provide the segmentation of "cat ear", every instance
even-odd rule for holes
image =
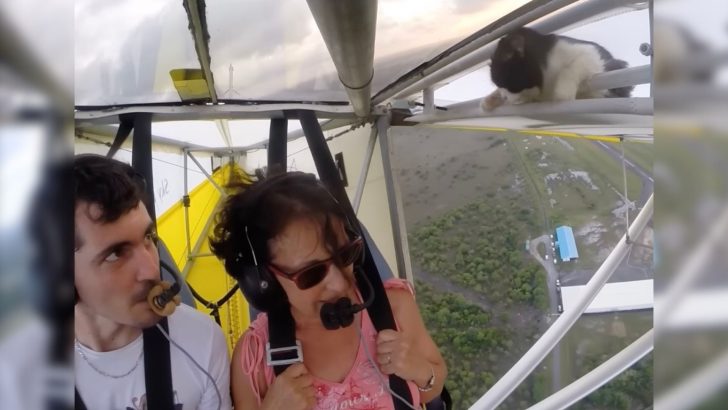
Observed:
[[[513,34],[509,41],[511,46],[520,57],[523,57],[525,53],[525,39],[523,35],[519,34]]]

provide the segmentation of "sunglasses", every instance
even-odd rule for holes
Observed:
[[[337,250],[331,258],[316,263],[292,273],[287,273],[269,263],[269,269],[277,275],[293,281],[299,289],[305,290],[317,285],[325,278],[332,264],[336,264],[340,269],[351,265],[361,258],[363,250],[363,242],[360,236],[355,239]]]

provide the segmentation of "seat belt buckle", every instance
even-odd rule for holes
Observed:
[[[291,346],[276,348],[270,348],[270,342],[266,342],[266,362],[268,366],[272,366],[285,365],[296,363],[302,363],[303,361],[302,349],[300,341],[296,340],[296,346]],[[295,357],[280,359],[273,359],[273,354],[277,355],[285,352],[295,352],[296,356]]]

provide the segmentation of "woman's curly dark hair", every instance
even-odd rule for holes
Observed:
[[[301,172],[291,172],[258,180],[235,194],[228,197],[222,209],[216,217],[216,223],[210,242],[211,251],[225,263],[226,269],[231,276],[239,281],[241,272],[232,270],[230,261],[241,257],[244,264],[253,265],[254,261],[245,234],[246,227],[258,264],[265,264],[271,260],[267,242],[281,233],[289,223],[298,219],[305,218],[318,222],[322,228],[323,243],[331,253],[338,247],[335,221],[346,223],[346,217],[343,209],[330,193],[314,175]]]

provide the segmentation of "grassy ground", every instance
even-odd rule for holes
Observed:
[[[624,231],[620,225],[622,221],[615,218],[613,212],[620,204],[620,195],[623,191],[622,166],[598,146],[589,141],[575,140],[564,141],[553,138],[510,138],[508,142],[515,158],[519,159],[529,179],[534,198],[538,202],[546,220],[544,232],[550,232],[559,225],[568,225],[574,228],[580,255],[580,261],[563,266],[565,270],[590,269],[600,264],[608,253],[603,250],[609,249],[616,243]],[[628,195],[631,200],[638,199],[642,186],[640,178],[628,169]],[[585,235],[592,229],[601,230],[590,239],[579,238],[580,232]]]
[[[582,316],[569,331],[560,344],[562,364],[561,382],[563,386],[592,370],[590,359],[595,358],[602,361],[610,357],[638,338],[653,326],[653,320],[652,311],[631,311],[617,313],[591,314]]]
[[[566,224],[574,227],[581,258],[577,263],[559,269],[594,269],[622,235],[621,221],[612,212],[619,207],[622,178],[622,166],[598,146],[588,141],[570,140],[566,142],[555,138],[491,135],[482,132],[415,127],[396,127],[390,131],[395,159],[394,170],[401,190],[415,276],[436,275],[437,283],[422,283],[428,290],[417,299],[424,316],[430,317],[439,345],[446,351],[454,380],[459,380],[458,397],[464,409],[470,405],[469,401],[483,393],[462,380],[475,380],[480,369],[469,366],[470,345],[452,335],[445,337],[443,331],[451,320],[451,308],[443,310],[442,299],[449,294],[466,295],[458,311],[474,306],[489,315],[488,324],[502,331],[504,350],[484,351],[482,361],[489,364],[487,383],[479,379],[480,387],[489,386],[514,364],[546,327],[544,304],[516,302],[520,285],[514,288],[513,275],[528,276],[529,257],[523,249],[526,240],[551,232],[557,225]],[[547,359],[503,408],[524,408],[550,392],[551,359]],[[561,382],[572,377],[582,357],[598,356],[605,346],[598,341],[591,347],[569,340],[564,348],[568,351]],[[639,197],[642,182],[636,174],[628,172],[629,198],[633,200]],[[576,329],[577,339],[593,340],[588,330]],[[637,151],[634,161],[643,161],[646,151]],[[509,274],[513,263],[522,268]],[[477,295],[476,300],[468,300],[468,293]],[[591,237],[588,228],[599,227]],[[438,312],[430,312],[433,305],[438,305]]]
[[[566,385],[587,373],[626,347],[653,327],[652,310],[601,314],[583,315],[567,334],[560,344],[561,354],[561,384]],[[648,369],[638,366],[629,374],[625,374],[625,379],[639,379],[643,385],[647,379],[649,387],[639,386],[643,391],[630,391],[630,385],[636,388],[634,380],[624,386],[625,380],[612,382],[589,398],[582,401],[573,408],[580,410],[589,410],[606,408],[618,410],[644,409],[651,403],[652,391],[647,392],[643,389],[652,387],[651,361]]]
[[[609,216],[619,198],[618,192],[623,193],[623,182],[621,166],[602,150],[591,142],[578,140],[562,141],[573,147],[573,151],[553,138],[543,138],[539,140],[535,138],[509,138],[509,143],[517,152],[520,158],[525,159],[524,164],[538,191],[537,196],[543,200],[549,218],[554,224],[565,223],[576,226],[588,221],[594,216]],[[641,187],[641,182],[638,176],[628,170],[628,194],[631,199],[638,198]],[[583,179],[563,177],[570,170],[587,172],[593,186]],[[562,179],[547,182],[545,177],[555,174]],[[549,199],[556,200],[554,207],[549,204]]]
[[[626,141],[624,147],[625,153],[625,157],[632,162],[648,172],[651,173],[653,168],[655,153],[655,144],[631,142]]]
[[[497,195],[500,187],[507,187],[515,183],[516,164],[512,163],[504,138],[475,131],[461,131],[424,127],[399,127],[392,130],[391,135],[394,154],[393,170],[398,179],[402,195],[406,221],[408,228],[414,228],[429,218],[438,216],[451,209],[460,207],[472,202]]]

